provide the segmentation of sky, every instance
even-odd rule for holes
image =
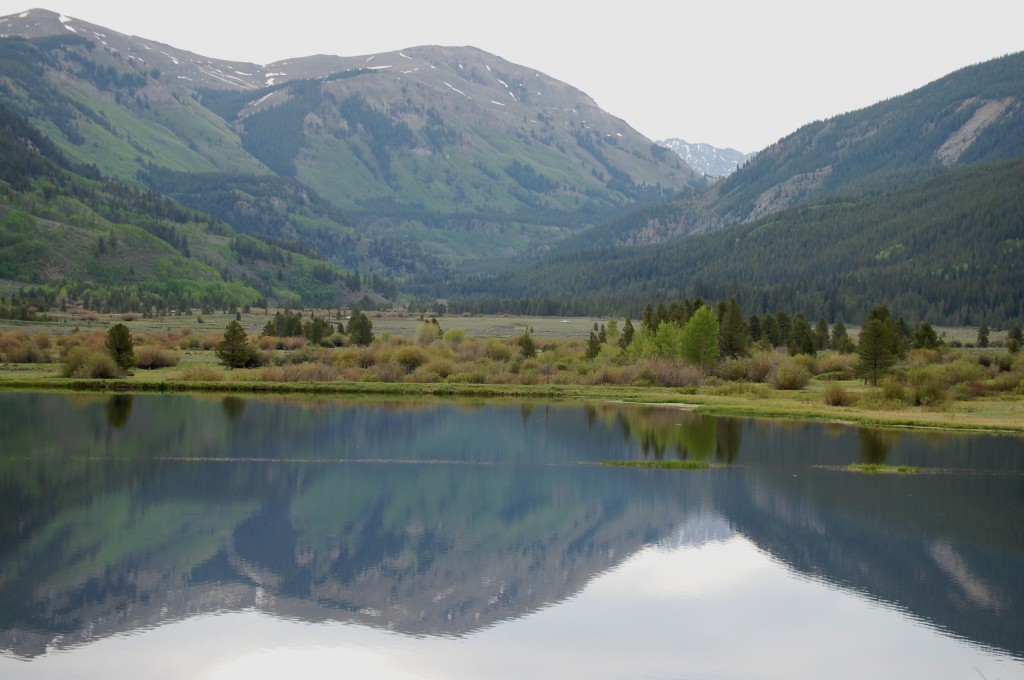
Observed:
[[[701,3],[636,0],[626,3],[520,0],[501,4],[476,0],[376,0],[361,3],[300,1],[248,3],[188,0],[149,2],[138,0],[56,0],[38,6],[120,32],[152,39],[213,58],[262,64],[314,54],[367,55],[423,45],[474,46],[571,84],[591,96],[600,106],[654,141],[674,137],[752,152],[765,148],[805,124],[864,107],[924,85],[962,67],[1024,50],[1024,4],[1018,0],[978,0],[968,3],[863,0],[841,5],[807,0],[725,0]],[[31,8],[25,1],[0,0],[0,17]]]

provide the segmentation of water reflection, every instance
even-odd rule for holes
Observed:
[[[106,406],[107,423],[114,429],[119,429],[125,425],[128,421],[131,413],[133,401],[132,395],[126,394],[114,394],[108,400]]]
[[[420,635],[465,635],[564,601],[591,581],[651,546],[699,546],[741,538],[793,571],[889,603],[956,636],[1018,655],[1024,653],[1022,457],[1018,439],[986,437],[933,437],[708,417],[673,409],[612,406],[391,403],[387,405],[311,401],[139,396],[120,401],[72,400],[59,395],[0,395],[0,426],[6,434],[0,474],[0,647],[21,656],[207,612],[253,608],[276,615],[310,621],[338,620]],[[609,458],[672,458],[726,461],[734,467],[693,473],[609,469],[581,464]],[[946,470],[945,474],[870,478],[837,471],[843,464],[880,459]],[[66,426],[41,430],[30,424],[55,420]]]

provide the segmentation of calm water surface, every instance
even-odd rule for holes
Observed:
[[[870,430],[837,426],[704,417],[674,409],[611,405],[424,402],[380,403],[227,397],[0,394],[0,678],[211,678],[348,677],[411,678],[1024,678],[1024,439]],[[677,458],[726,463],[722,468],[688,472],[605,468],[598,460]],[[914,476],[868,476],[842,470],[850,462],[884,462],[925,468]]]

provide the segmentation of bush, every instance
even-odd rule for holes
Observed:
[[[150,345],[135,348],[135,366],[140,369],[154,369],[177,366],[179,359],[177,353],[170,350]]]
[[[888,379],[883,382],[881,394],[883,399],[887,402],[894,402],[902,405],[908,402],[907,392],[903,384],[892,379]]]
[[[499,341],[492,341],[487,344],[486,354],[489,358],[495,361],[504,362],[509,361],[512,356],[512,349],[506,344],[504,344]]]
[[[749,373],[749,368],[750,360],[738,358],[730,358],[722,362],[718,367],[716,372],[717,376],[724,380],[736,382],[746,380]]]
[[[460,328],[451,328],[443,334],[444,341],[453,345],[458,345],[466,341],[466,334],[464,330]]]
[[[824,401],[828,406],[845,407],[853,405],[857,400],[856,395],[850,392],[840,385],[829,385],[824,392]]]
[[[180,380],[191,382],[217,382],[225,380],[225,374],[223,370],[217,367],[209,365],[198,365],[191,366],[184,370],[180,376]]]
[[[813,358],[804,354],[803,358],[790,357],[777,367],[770,380],[771,387],[781,390],[800,390],[807,386],[811,377],[810,371],[805,363],[808,358],[813,362]]]
[[[325,382],[338,379],[337,371],[333,366],[318,362],[312,363],[290,364],[282,366],[269,366],[262,368],[259,372],[259,380],[267,382]]]
[[[70,349],[65,357],[64,368],[64,376],[74,378],[85,378],[106,379],[117,378],[120,374],[120,370],[115,361],[106,352],[87,348],[83,346]]]
[[[44,336],[49,340],[49,334],[38,334],[33,338],[22,332],[0,333],[0,360],[11,363],[49,363],[52,359],[50,355],[48,342],[44,345],[39,336]]]
[[[753,354],[750,358],[748,364],[748,370],[747,379],[753,382],[766,382],[780,359],[780,356],[773,351],[760,351]]]
[[[401,347],[394,352],[393,359],[404,369],[405,373],[411,373],[429,360],[427,353],[417,345],[409,345]],[[425,324],[425,326],[433,326],[433,324]]]
[[[635,383],[640,380],[641,384],[656,385],[667,387],[684,387],[702,384],[704,380],[704,373],[699,367],[680,361],[676,361],[668,359],[651,359],[643,363]]]

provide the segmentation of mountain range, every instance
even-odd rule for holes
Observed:
[[[551,298],[550,312],[634,313],[640,303],[683,294],[741,296],[750,311],[778,304],[805,313],[862,314],[868,295],[842,308],[821,301],[821,288],[849,301],[859,281],[887,282],[867,292],[876,297],[902,297],[906,313],[935,322],[1005,322],[1022,317],[1020,293],[971,293],[953,300],[941,296],[966,274],[976,291],[1011,291],[1002,278],[1020,275],[1021,220],[1012,197],[1024,150],[1024,55],[1017,54],[966,68],[900,97],[805,126],[747,160],[731,175],[702,163],[727,152],[670,140],[656,145],[569,84],[471,47],[424,46],[359,57],[311,56],[262,65],[217,60],[40,9],[0,18],[0,148],[4,153],[0,190],[0,295],[28,284],[41,285],[44,305],[69,296],[102,307],[160,309],[210,305],[416,305],[444,298],[465,309],[511,309]],[[778,271],[748,275],[809,241],[803,228],[829,233],[828,247],[812,252],[814,277]],[[1001,191],[962,194],[954,207],[943,182],[958,187],[960,172]],[[689,262],[710,247],[731,266],[672,267],[671,257]],[[943,229],[968,231],[973,255],[953,251]],[[742,227],[766,240],[761,248],[729,249]],[[931,221],[900,221],[910,203]],[[907,278],[899,264],[916,277],[911,291],[895,282]],[[615,277],[593,278],[614,261]],[[929,247],[927,273],[915,264]],[[807,227],[807,214],[829,217]],[[1010,263],[994,268],[993,252]]]
[[[734,172],[755,154],[742,152],[732,148],[720,148],[704,143],[691,143],[678,138],[670,138],[656,142],[661,146],[665,147],[673,151],[678,155],[692,168],[696,171],[713,178],[725,177]]]

